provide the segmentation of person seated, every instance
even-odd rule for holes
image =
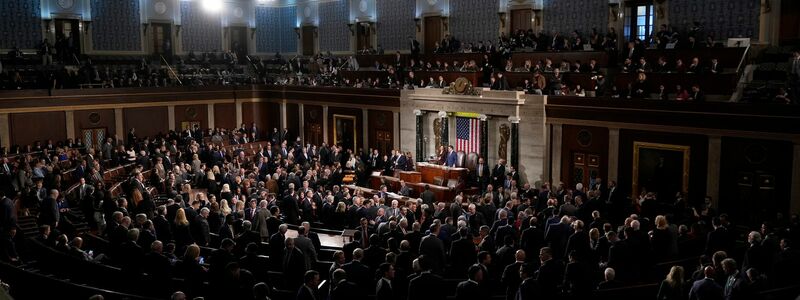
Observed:
[[[694,57],[692,60],[691,64],[687,67],[686,72],[687,73],[699,74],[702,73],[702,68],[698,57]]]
[[[492,77],[492,83],[490,87],[491,90],[508,90],[509,86],[507,81],[505,77],[503,76],[503,72],[496,72],[496,77]]]
[[[718,74],[722,73],[723,70],[717,58],[712,58],[709,66],[708,71],[713,74]]]

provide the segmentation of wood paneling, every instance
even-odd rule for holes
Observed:
[[[609,134],[607,128],[583,126],[564,125],[562,128],[562,145],[561,149],[562,153],[561,180],[569,187],[573,189],[577,182],[576,176],[584,178],[588,178],[588,176],[580,176],[574,168],[582,169],[581,173],[589,169],[598,171],[597,177],[602,178],[604,183],[607,181],[606,174],[608,174],[608,144]],[[590,160],[589,156],[600,158],[596,165]],[[576,156],[580,156],[581,161],[576,164]],[[588,182],[583,181],[584,186],[588,186]]]
[[[796,45],[797,41],[800,40],[800,18],[797,18],[797,14],[800,10],[800,1],[781,1],[781,10],[780,31],[779,38],[782,45],[784,44],[789,45],[794,43]]]
[[[685,146],[690,146],[690,162],[688,196],[689,202],[692,204],[702,203],[706,193],[706,183],[708,151],[708,136],[685,134],[643,131],[620,129],[620,135],[618,180],[617,178],[618,185],[624,192],[629,193],[632,185],[633,167],[633,148],[634,142],[645,142]],[[663,199],[667,201],[674,200],[674,195],[659,195],[659,199]]]
[[[142,139],[146,137],[153,137],[161,133],[167,133],[169,128],[168,121],[168,108],[165,106],[161,106],[157,107],[127,108],[123,110],[123,115],[124,130],[126,134],[131,128],[135,128],[137,138]]]
[[[258,128],[260,128],[259,132],[259,136],[265,137],[267,133],[271,133],[273,128],[280,128],[280,106],[278,103],[264,102],[244,102],[242,105],[242,122],[246,124],[249,127],[251,123],[255,123]]]
[[[49,138],[55,142],[66,140],[66,130],[65,121],[66,117],[64,112],[39,112],[37,113],[30,113],[10,114],[9,121],[10,122],[11,144],[21,145],[20,146],[32,144],[36,141],[41,141],[44,145]]]
[[[323,110],[322,106],[316,105],[304,105],[304,119],[305,141],[307,143],[311,143],[316,145],[320,145],[324,140],[322,131],[323,125]]]
[[[369,125],[368,130],[368,144],[370,148],[377,148],[381,154],[389,153],[392,148],[393,144],[394,120],[392,111],[378,110],[369,110],[368,115],[368,121]]]
[[[182,129],[182,122],[200,122],[200,128],[208,128],[208,112],[207,114],[208,106],[206,105],[201,104],[197,105],[183,105],[175,106],[174,112],[175,116],[175,130],[178,131]]]
[[[220,128],[225,128],[229,129],[237,126],[236,121],[236,113],[235,104],[231,103],[218,103],[214,105],[214,119],[215,127]]]
[[[85,129],[106,128],[107,132],[108,133],[113,136],[116,131],[116,123],[114,109],[101,109],[99,110],[82,110],[74,111],[74,123],[76,138]]]
[[[791,184],[792,166],[792,146],[791,142],[733,138],[723,137],[720,162],[719,195],[719,210],[729,214],[739,224],[757,226],[761,220],[774,218],[778,212],[788,215]]]

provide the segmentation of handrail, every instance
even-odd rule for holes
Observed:
[[[80,66],[80,61],[74,53],[73,52],[72,57],[75,61],[76,62],[76,66]]]
[[[161,59],[166,65],[171,74],[173,75],[180,85],[184,85],[183,84],[179,77],[174,71],[170,65],[163,56],[164,55],[159,54],[159,55]]]
[[[737,67],[736,73],[738,74],[741,70],[743,64],[751,47],[751,45],[748,45],[743,54]]]

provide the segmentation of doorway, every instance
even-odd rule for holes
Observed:
[[[440,16],[433,16],[429,17],[425,17],[424,25],[425,30],[424,39],[424,49],[426,54],[432,54],[436,43],[442,40],[442,21]]]
[[[368,49],[373,48],[372,41],[372,32],[371,27],[372,29],[371,23],[363,22],[357,24],[357,50]]]
[[[526,31],[532,29],[532,23],[533,11],[530,9],[517,9],[511,11],[511,35],[514,36],[519,30]]]
[[[573,152],[571,157],[570,180],[567,186],[574,186],[578,183],[582,183],[586,187],[593,186],[597,178],[600,177],[600,163],[601,159],[600,155],[596,154],[581,152]]]
[[[152,23],[152,50],[154,55],[163,55],[167,60],[171,57],[173,53],[171,41],[171,24],[163,23]]]
[[[104,128],[97,128],[83,129],[81,136],[84,144],[88,148],[100,149],[100,146],[105,142],[106,136],[107,128],[103,127]]]
[[[79,20],[75,19],[55,19],[56,35],[56,41],[51,41],[51,42],[56,50],[57,59],[65,63],[75,63],[79,64],[79,57],[81,53],[81,37],[79,27]]]
[[[247,62],[246,57],[248,54],[248,43],[247,28],[243,26],[231,26],[230,29],[231,38],[230,39],[230,50],[235,53],[237,57],[240,64]]]
[[[315,54],[315,37],[316,27],[312,26],[304,26],[302,29],[302,52],[304,56],[311,56]]]

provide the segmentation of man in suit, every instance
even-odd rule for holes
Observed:
[[[39,225],[48,225],[52,228],[57,228],[60,217],[60,213],[56,199],[58,198],[59,193],[57,189],[52,189],[49,194],[48,197],[43,200],[42,205],[39,212],[38,221]]]
[[[722,222],[719,217],[712,218],[712,223],[714,230],[708,233],[706,241],[706,246],[705,251],[706,255],[712,255],[718,251],[724,251],[728,254],[732,250],[735,242],[731,235],[726,227],[722,225]]]
[[[432,206],[434,202],[435,204],[436,198],[435,200],[435,195],[431,190],[430,192],[430,187],[427,183],[424,187],[424,191],[422,192],[420,196],[423,201],[424,204],[429,204],[427,205]]]
[[[343,265],[342,268],[347,274],[349,280],[355,283],[364,294],[371,293],[372,285],[372,275],[370,272],[370,268],[362,262],[364,255],[364,250],[357,248],[352,253],[352,261]]]
[[[288,225],[284,224],[281,224],[276,232],[272,234],[268,242],[270,246],[269,249],[269,255],[271,263],[273,268],[277,270],[281,270],[282,264],[283,249],[285,246],[285,234],[288,229]]]
[[[419,266],[423,271],[409,282],[407,298],[409,300],[444,300],[446,297],[445,289],[441,288],[445,285],[444,279],[440,276],[432,273],[430,262],[434,259],[419,259]]]
[[[380,274],[380,278],[376,285],[376,290],[375,294],[376,296],[376,300],[396,300],[395,293],[393,290],[392,282],[395,277],[395,270],[393,265],[389,263],[382,263],[378,269],[378,274]]]
[[[739,271],[736,261],[731,258],[726,258],[721,263],[723,270],[727,276],[723,291],[725,300],[751,299],[754,296],[749,288],[749,280],[745,273]]]
[[[430,234],[422,238],[420,243],[419,254],[421,255],[425,255],[429,261],[431,271],[437,274],[441,274],[445,265],[445,260],[446,258],[444,244],[439,238],[440,229],[440,225],[434,222],[430,227]]]
[[[409,48],[412,55],[412,59],[417,59],[420,53],[420,45],[419,41],[418,41],[411,36],[408,36],[409,44]]]
[[[499,159],[498,162],[493,169],[491,176],[492,185],[498,187],[503,186],[504,181],[506,177],[505,160],[503,159]]]
[[[449,167],[456,167],[458,160],[458,156],[456,152],[455,153],[454,148],[451,144],[449,147],[448,145],[448,154],[445,165]]]
[[[694,282],[689,292],[689,300],[723,300],[723,290],[715,281],[714,266],[706,266],[703,271],[704,278]]]
[[[211,210],[205,207],[200,209],[200,213],[198,215],[195,219],[194,226],[194,231],[192,235],[196,243],[200,246],[207,246],[210,242],[210,229],[209,224],[207,219]]]
[[[304,282],[304,274],[306,274],[306,261],[302,252],[295,247],[295,238],[287,238],[285,242],[285,248],[283,249],[282,258],[281,269],[285,277],[285,286],[290,289],[297,289]],[[275,247],[271,243],[270,247]]]
[[[318,287],[320,280],[320,276],[318,272],[313,270],[310,270],[304,273],[303,279],[304,283],[298,290],[296,300],[319,300],[320,298]]]
[[[489,180],[489,171],[483,157],[480,157],[476,166],[475,172],[473,175],[473,180],[482,193],[484,191]]]
[[[480,288],[480,284],[483,280],[483,272],[481,267],[477,265],[471,265],[468,270],[468,280],[460,282],[457,286],[455,298],[457,300],[479,300],[486,299],[488,295],[484,295],[484,291]]]
[[[297,231],[299,235],[294,239],[295,247],[303,253],[305,259],[305,263],[306,269],[311,269],[317,261],[317,253],[312,241],[306,235],[306,227],[300,226]]]
[[[514,300],[517,294],[522,278],[521,279],[520,268],[525,264],[526,258],[526,253],[522,250],[517,250],[515,254],[515,262],[506,266],[504,270],[501,278],[501,282],[506,288],[506,300]]]
[[[540,248],[539,256],[541,265],[535,276],[540,290],[540,295],[544,298],[552,298],[557,296],[558,292],[558,287],[561,282],[564,269],[564,264],[553,258],[553,252],[551,248],[547,247]]]
[[[287,223],[296,225],[300,223],[300,214],[299,207],[296,194],[294,188],[290,187],[286,195],[282,199],[279,204],[279,208],[284,215],[285,216],[284,221]]]
[[[705,101],[705,97],[704,93],[700,89],[699,85],[696,84],[692,86],[692,92],[690,95],[690,100],[692,100],[696,102],[703,102]]]
[[[458,273],[455,274],[460,274],[468,269],[468,268],[474,261],[477,249],[469,233],[469,229],[466,227],[459,228],[460,239],[453,241],[450,248],[449,256],[452,268]]]

